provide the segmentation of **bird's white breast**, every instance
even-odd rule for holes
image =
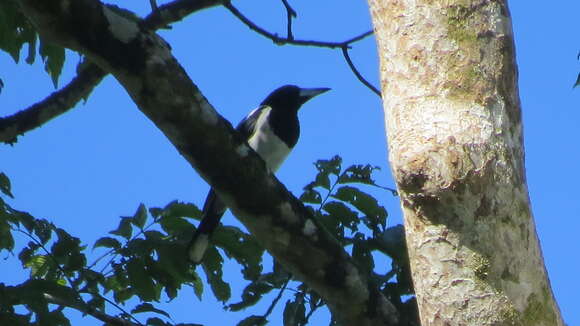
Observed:
[[[291,151],[289,147],[274,134],[267,122],[267,118],[271,111],[271,107],[265,107],[262,111],[256,122],[255,130],[251,137],[249,138],[248,143],[251,148],[259,154],[266,163],[267,167],[273,172],[276,172]]]

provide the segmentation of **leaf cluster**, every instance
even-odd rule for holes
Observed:
[[[23,234],[30,241],[17,253],[23,267],[31,273],[27,282],[13,286],[0,284],[0,324],[21,325],[70,325],[62,311],[65,306],[96,317],[113,307],[117,314],[108,316],[134,324],[151,325],[186,325],[174,323],[169,314],[155,305],[162,300],[174,300],[183,288],[190,288],[201,301],[206,284],[228,311],[239,311],[251,308],[267,296],[273,300],[263,314],[253,314],[237,323],[242,326],[267,324],[273,311],[280,301],[284,302],[282,317],[284,326],[306,325],[313,314],[326,305],[321,297],[305,284],[297,280],[272,258],[264,254],[264,250],[251,235],[234,226],[219,226],[212,239],[212,243],[201,264],[201,271],[187,262],[186,246],[195,230],[192,220],[200,219],[201,213],[195,205],[174,201],[161,208],[148,208],[141,203],[133,215],[120,217],[118,226],[107,235],[99,238],[91,248],[83,245],[80,240],[45,219],[36,218],[27,213],[13,209],[0,196],[0,249],[13,253],[15,246],[14,233]],[[387,227],[388,212],[378,201],[383,194],[396,191],[377,185],[372,174],[379,168],[369,165],[352,165],[343,169],[341,157],[336,156],[328,160],[320,160],[315,163],[317,173],[315,179],[305,187],[300,198],[321,224],[326,227],[351,254],[360,269],[374,279],[386,296],[402,308],[411,306],[402,300],[412,294],[401,227]],[[240,265],[242,277],[246,283],[239,299],[233,302],[230,284],[224,280],[224,264],[227,261]],[[6,199],[12,197],[10,181],[4,174],[0,174],[0,190]],[[135,315],[143,313],[151,317],[141,324]],[[390,259],[391,267],[388,272],[380,274],[377,270],[385,270],[384,266]],[[265,261],[271,262],[272,267],[265,271],[263,267]],[[95,257],[97,253],[101,254],[89,264],[87,257]]]
[[[11,0],[0,1],[0,49],[10,55],[17,64],[20,60],[22,48],[27,44],[27,53],[24,61],[29,64],[33,64],[39,53],[45,65],[45,70],[50,76],[56,88],[58,84],[58,79],[61,73],[65,58],[65,51],[63,47],[52,44],[40,37],[36,29],[24,15],[15,1]],[[0,91],[4,85],[0,79]]]

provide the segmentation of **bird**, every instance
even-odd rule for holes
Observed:
[[[301,88],[295,85],[284,85],[274,90],[261,102],[259,106],[248,114],[238,125],[236,129],[247,142],[249,146],[264,160],[269,171],[275,173],[298,142],[300,131],[298,112],[302,105],[311,99],[330,90],[330,88]],[[201,221],[190,242],[187,249],[189,261],[198,265],[202,260],[209,243],[212,234],[219,224],[221,219],[227,208],[212,187],[207,196],[202,210]]]

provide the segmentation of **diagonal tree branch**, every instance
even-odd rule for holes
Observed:
[[[180,153],[218,193],[232,211],[265,248],[291,273],[307,284],[324,298],[335,318],[345,325],[396,325],[398,320],[397,311],[365,274],[358,269],[351,258],[338,243],[294,196],[265,168],[265,164],[235,131],[229,122],[219,116],[173,56],[166,42],[153,32],[138,28],[137,24],[109,10],[96,0],[76,0],[72,2],[65,0],[18,0],[27,16],[47,38],[84,54],[114,76],[126,90],[142,112],[161,130]]]
[[[82,69],[78,69],[77,76],[63,88],[54,92],[41,101],[8,117],[0,118],[0,143],[12,144],[17,141],[17,137],[38,127],[73,108],[81,99],[86,98],[107,74],[91,61],[84,61]],[[146,17],[141,23],[144,28],[155,30],[165,27],[169,24],[178,21],[195,12],[222,4],[223,1],[215,0],[177,0],[160,6]]]

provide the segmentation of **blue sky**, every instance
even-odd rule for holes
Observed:
[[[14,207],[48,219],[90,244],[117,225],[119,216],[133,214],[140,202],[150,206],[162,206],[174,199],[202,204],[208,187],[153,125],[137,109],[125,92],[112,77],[107,77],[95,90],[89,100],[65,115],[26,135],[13,147],[0,145],[0,168],[13,180]],[[346,163],[369,163],[383,167],[377,178],[382,185],[393,186],[387,163],[383,116],[379,99],[355,79],[338,50],[277,45],[249,30],[224,9],[216,8],[199,13],[161,33],[172,46],[174,54],[218,111],[235,124],[260,102],[271,90],[283,84],[293,83],[306,87],[332,87],[332,91],[308,103],[301,112],[302,139],[277,175],[296,196],[314,175],[313,161],[340,153]],[[571,326],[580,325],[578,303],[580,262],[574,253],[580,248],[580,201],[578,197],[580,150],[578,131],[580,120],[580,89],[572,90],[580,65],[576,59],[580,46],[577,23],[580,1],[566,0],[547,4],[537,1],[510,1],[514,28],[524,122],[527,177],[537,228],[552,286],[566,322]],[[293,33],[296,38],[335,41],[342,41],[372,28],[366,1],[323,0],[315,1],[291,1],[298,14]],[[0,76],[6,84],[0,95],[0,115],[5,116],[33,104],[54,90],[50,78],[43,72],[42,63],[16,65],[6,53],[0,53]],[[201,304],[188,291],[170,305],[175,321],[231,325],[250,312],[240,315],[224,313],[207,292]],[[258,24],[274,32],[285,34],[285,11],[280,1],[236,1],[235,5]],[[360,70],[373,84],[378,85],[378,64],[373,37],[355,44],[350,54]],[[14,258],[2,252],[3,267],[0,271],[0,282],[13,284],[24,279]],[[389,211],[392,225],[401,222],[399,203],[387,193],[381,200]],[[71,52],[59,85],[64,85],[72,78],[79,56]],[[146,13],[148,1],[142,1],[143,7],[128,7],[142,14]],[[82,325],[99,325],[98,321],[86,320]],[[273,318],[272,325],[278,325],[280,320]],[[236,281],[235,270],[229,280]],[[225,222],[235,223],[230,215]]]

